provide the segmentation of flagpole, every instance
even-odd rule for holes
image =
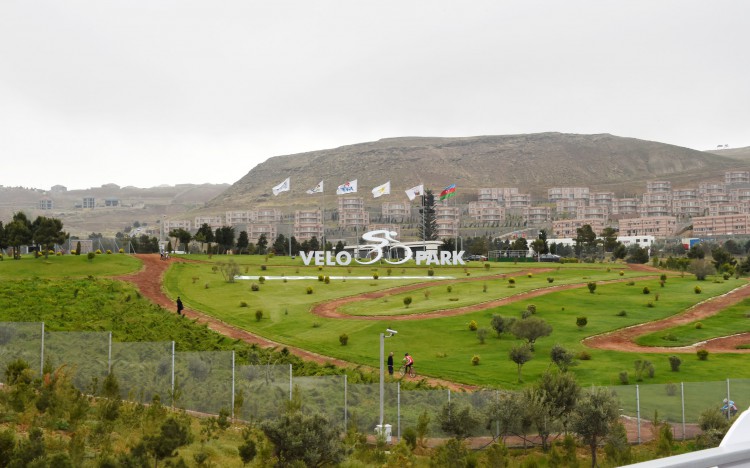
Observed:
[[[322,186],[321,195],[322,198],[321,203],[321,207],[322,217],[321,221],[322,225],[322,235],[323,251],[326,251],[325,230],[325,192],[324,188],[325,188],[324,178],[321,182],[321,188]]]

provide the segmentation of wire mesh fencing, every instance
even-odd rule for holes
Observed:
[[[322,414],[343,431],[353,425],[363,432],[372,434],[380,423],[391,425],[393,437],[401,437],[405,429],[425,426],[431,437],[449,437],[442,428],[441,421],[451,417],[450,412],[468,408],[481,423],[473,428],[474,436],[502,437],[500,422],[493,422],[489,416],[512,392],[490,389],[467,392],[452,392],[446,389],[403,389],[398,381],[386,382],[381,396],[379,384],[349,384],[345,375],[294,377],[291,365],[236,365],[234,353],[229,351],[194,352],[176,352],[174,342],[113,342],[111,332],[46,332],[43,323],[0,322],[0,381],[6,383],[5,370],[12,361],[22,359],[37,374],[63,367],[69,369],[73,385],[83,392],[96,394],[110,372],[117,377],[122,398],[142,403],[152,402],[156,397],[163,404],[196,412],[215,415],[223,411],[237,419],[254,422],[278,418],[290,407],[298,406],[302,412]],[[626,385],[608,387],[618,396],[621,415],[635,422],[641,440],[641,430],[652,426],[651,421],[657,420],[672,423],[676,437],[686,438],[693,434],[703,412],[709,409],[723,409],[728,417],[732,416],[731,402],[741,411],[750,405],[750,379],[728,379],[724,381]]]

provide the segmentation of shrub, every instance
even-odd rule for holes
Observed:
[[[597,286],[596,282],[589,282],[588,281],[587,286],[591,294],[594,294],[595,290],[596,290]]]
[[[660,281],[660,287],[663,287],[661,288],[665,287],[665,281],[661,280]]]
[[[532,314],[529,310],[525,310],[521,312],[521,315],[522,319],[525,319],[531,316]]]
[[[703,326],[702,322],[697,322],[695,325],[695,329],[702,329],[703,327]]]
[[[623,276],[624,275],[624,271],[620,270],[619,272],[619,276]]]
[[[583,316],[581,316],[576,318],[576,324],[580,330],[581,329],[584,328],[587,324],[587,317]]]
[[[348,336],[346,333],[342,333],[339,337],[339,341],[342,346],[346,346],[348,343]]]
[[[626,284],[629,286],[634,286],[635,284],[635,282],[631,280],[630,282],[629,280]]]
[[[451,293],[453,288],[452,287],[451,285],[448,285],[446,289],[448,293]]]
[[[425,299],[428,300],[430,296],[430,294],[431,294],[429,290],[425,290],[423,293]]]
[[[668,357],[671,369],[674,372],[678,372],[681,364],[681,360],[678,356],[674,355]]]
[[[528,304],[526,310],[528,311],[532,314],[536,314],[537,309],[536,305],[532,304]]]
[[[392,268],[387,268],[387,275],[390,276],[391,276],[392,272]]]
[[[652,301],[648,301],[650,302],[647,302],[646,307],[651,308],[655,307],[654,306],[654,303]]]
[[[403,298],[403,302],[406,308],[410,307],[409,306],[412,302],[412,298],[411,296],[407,296]]]
[[[515,278],[511,277],[508,280],[509,285],[515,285],[516,281]]]
[[[661,274],[660,277],[660,281],[666,281],[667,279],[667,275],[665,274]]]
[[[548,283],[552,283],[554,282],[554,278],[552,277],[547,277],[547,279]]]
[[[313,322],[312,324],[312,328],[317,328],[321,327],[321,323],[319,322]]]
[[[592,357],[591,356],[589,352],[585,351],[580,351],[576,356],[577,359],[582,360],[591,360]]]
[[[476,331],[478,327],[477,323],[475,320],[471,320],[468,326],[470,331]]]
[[[261,266],[261,270],[264,271],[268,270],[267,269],[267,265],[263,264]]]
[[[124,254],[124,249],[122,248],[120,248],[118,252],[121,254]]]
[[[484,282],[482,292],[486,293],[487,291],[487,284],[485,283]]]
[[[488,329],[483,327],[476,330],[476,334],[478,341],[479,339],[480,344],[484,344],[487,336],[489,332]]]
[[[311,295],[309,294],[313,294],[313,288],[309,286],[306,289],[306,294]]]
[[[96,252],[97,255],[102,253],[101,249],[97,249]]]
[[[256,283],[252,283],[251,286],[251,291],[256,292],[260,290],[260,286]]]
[[[694,288],[695,295],[696,294],[700,294],[702,291],[701,287],[696,285]]]
[[[112,251],[108,249],[107,251],[106,249],[106,254],[112,254]]]
[[[248,306],[247,302],[243,301],[240,302],[240,307],[248,307]]]
[[[656,293],[654,297],[654,300],[657,301],[658,301],[660,296],[659,293]]]
[[[204,285],[204,289],[209,289],[209,284],[207,281]]]
[[[93,252],[89,252],[87,255],[87,259],[90,261],[91,261],[95,258],[95,254]]]
[[[323,267],[322,266],[318,266],[318,271],[323,271]]]
[[[534,276],[530,273],[528,273],[527,276],[527,278],[531,278]]]
[[[427,275],[431,277],[434,276],[434,270],[431,268],[427,270]]]
[[[703,361],[707,360],[709,355],[709,351],[704,349],[701,349],[696,352],[698,359]]]
[[[257,311],[256,309],[255,315],[256,321],[260,322],[263,317],[263,311],[259,309]]]
[[[485,270],[489,270],[490,269],[490,265],[489,263],[485,263],[484,266]]]
[[[476,366],[479,365],[480,361],[480,356],[478,355],[474,355],[471,360],[472,364],[472,365]]]
[[[319,282],[323,282],[324,280],[324,276],[322,275],[318,275],[317,279],[318,279]]]
[[[378,280],[379,276],[378,273],[373,273],[373,278],[374,280]]]
[[[408,447],[413,450],[417,447],[417,434],[416,430],[412,427],[406,427],[402,435],[403,438]]]
[[[629,379],[628,372],[626,371],[621,371],[619,374],[619,379],[622,385],[627,385],[629,384]]]
[[[643,293],[644,295],[648,295],[650,293],[650,289],[648,287],[644,287],[643,289]]]
[[[620,310],[616,315],[616,316],[623,317],[627,316],[627,312],[624,310]]]
[[[260,276],[258,279],[258,281],[260,284],[264,284],[266,279],[264,276]]]

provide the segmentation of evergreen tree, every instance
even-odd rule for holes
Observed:
[[[276,255],[284,255],[288,252],[289,246],[286,237],[282,234],[278,234],[273,244],[273,250]]]
[[[248,248],[250,243],[247,231],[241,231],[238,238],[237,243],[237,247],[240,254],[249,249]]]
[[[69,235],[63,231],[63,223],[59,219],[43,217],[39,216],[32,224],[33,241],[43,248],[45,257],[47,259],[49,250],[53,249],[55,244],[63,244]]]
[[[437,223],[435,209],[435,197],[431,190],[425,190],[425,193],[422,197],[422,206],[419,211],[424,218],[419,220],[418,229],[418,236],[422,241],[433,240],[437,240]]]
[[[5,230],[8,245],[13,248],[13,258],[16,259],[20,258],[19,250],[21,245],[27,245],[31,243],[33,239],[31,223],[23,212],[14,213],[13,221],[6,226]]]

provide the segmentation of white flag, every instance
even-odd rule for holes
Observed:
[[[336,193],[338,195],[353,193],[357,193],[357,180],[345,182],[347,183],[338,186]]]
[[[290,189],[290,178],[288,177],[281,183],[274,187],[273,187],[272,191],[274,196],[275,196],[282,192],[291,190]]]
[[[376,187],[372,189],[372,193],[374,198],[377,198],[383,195],[387,195],[390,194],[390,181],[386,182],[386,183]]]
[[[405,191],[407,196],[408,197],[410,201],[412,201],[417,197],[424,195],[424,188],[423,184],[419,184],[421,185],[416,186]]]
[[[306,191],[307,194],[322,193],[324,189],[324,181],[322,181],[313,188]]]

